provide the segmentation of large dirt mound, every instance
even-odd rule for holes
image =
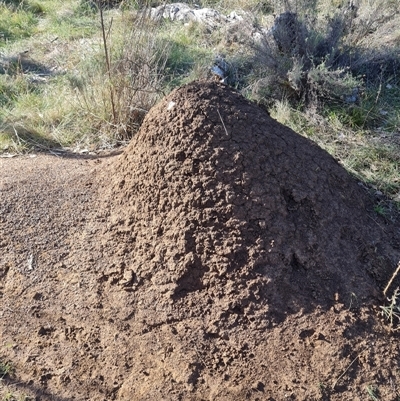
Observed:
[[[389,227],[374,214],[366,191],[323,149],[273,120],[264,111],[227,87],[214,82],[194,82],[176,90],[149,112],[140,131],[122,155],[83,178],[76,173],[69,181],[76,185],[62,189],[71,205],[63,217],[60,201],[45,200],[52,225],[50,245],[47,246],[45,228],[37,224],[40,205],[28,200],[35,197],[35,185],[30,186],[30,196],[25,196],[31,207],[28,213],[4,214],[4,226],[10,230],[18,223],[19,232],[30,235],[8,235],[2,245],[9,255],[2,271],[4,286],[0,286],[3,307],[0,336],[7,346],[0,349],[0,357],[16,361],[17,382],[41,400],[367,400],[368,388],[383,399],[394,400],[400,385],[398,340],[386,331],[377,317],[380,295],[400,257],[398,227]],[[31,245],[39,244],[34,267],[26,261],[33,252],[20,247],[12,253],[21,237]],[[49,194],[60,196],[60,184],[54,176],[56,189],[46,182]],[[85,196],[85,188],[99,189],[97,197]],[[58,235],[63,246],[56,250]],[[18,192],[6,199],[18,200]],[[75,226],[68,231],[67,222]]]
[[[140,132],[113,169],[111,191],[112,218],[116,223],[113,233],[123,230],[131,241],[127,250],[136,288],[147,281],[154,283],[154,294],[164,294],[162,299],[182,302],[187,298],[199,297],[210,302],[207,310],[230,294],[236,292],[234,308],[241,318],[247,319],[247,308],[261,310],[264,321],[266,311],[270,321],[281,321],[287,313],[309,310],[317,305],[329,308],[337,299],[347,303],[352,295],[362,300],[374,294],[375,278],[384,283],[396,264],[396,255],[386,253],[381,227],[366,213],[370,205],[366,193],[333,158],[313,143],[273,120],[262,110],[225,86],[214,83],[193,83],[177,90],[150,112]]]
[[[110,243],[120,240],[121,263],[126,289],[136,294],[131,311],[145,331],[193,319],[201,319],[199,338],[190,337],[189,344],[198,343],[197,353],[203,354],[181,369],[187,376],[184,381],[195,387],[201,382],[202,371],[211,365],[222,376],[235,357],[229,348],[215,345],[229,340],[242,346],[250,341],[255,343],[292,314],[302,315],[327,310],[337,303],[348,308],[365,304],[378,294],[379,284],[386,282],[400,255],[390,247],[388,238],[368,212],[371,207],[367,194],[332,157],[313,143],[273,120],[262,110],[225,86],[212,82],[196,82],[176,90],[149,113],[141,130],[112,169],[112,185],[106,184],[111,192],[105,197],[112,223],[109,227]],[[253,366],[248,360],[250,371],[261,365],[259,360]],[[268,365],[270,355],[263,361]]]

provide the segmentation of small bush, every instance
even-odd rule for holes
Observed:
[[[357,88],[361,88],[363,84],[360,79],[352,75],[345,61],[350,50],[343,44],[343,39],[349,24],[344,14],[338,14],[327,20],[324,30],[317,30],[311,17],[288,11],[276,17],[273,29],[262,31],[261,38],[253,41],[255,74],[256,78],[250,87],[252,96],[261,102],[272,103],[276,100],[286,98],[293,104],[301,104],[306,107],[315,106],[328,102],[343,103],[347,101]],[[351,103],[357,102],[358,95]]]
[[[292,105],[300,104],[304,107],[323,107],[328,104],[351,105],[359,105],[365,88],[373,87],[377,82],[399,75],[400,55],[393,47],[383,47],[380,41],[379,48],[370,46],[372,36],[388,21],[399,12],[398,3],[391,0],[384,1],[380,0],[349,2],[339,0],[329,4],[323,0],[308,1],[302,0],[288,0],[274,4],[274,11],[280,13],[275,19],[273,27],[268,29],[255,25],[258,35],[250,35],[250,45],[253,49],[253,60],[254,70],[252,80],[247,88],[247,93],[257,100],[271,105],[276,100],[288,99]],[[381,32],[387,36],[389,32]]]

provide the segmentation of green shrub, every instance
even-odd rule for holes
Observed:
[[[375,0],[371,2],[359,1],[358,6],[339,0],[330,5],[322,0],[308,1],[299,0],[287,1],[275,5],[275,11],[284,11],[275,18],[273,29],[258,29],[261,35],[249,38],[249,45],[253,49],[252,62],[252,72],[248,77],[244,92],[257,101],[272,106],[276,100],[287,99],[293,107],[310,108],[321,111],[326,107],[344,108],[349,110],[348,121],[351,126],[365,126],[374,121],[379,121],[377,107],[371,104],[369,97],[362,97],[372,91],[376,93],[382,82],[399,76],[400,56],[393,48],[378,48],[366,47],[363,38],[376,31],[380,24],[395,16],[395,2]]]
[[[313,106],[318,106],[327,102],[345,103],[350,96],[354,94],[354,89],[362,87],[363,83],[360,79],[352,75],[346,63],[348,48],[344,45],[343,40],[347,28],[348,22],[342,13],[326,20],[325,30],[317,30],[311,16],[302,15],[292,12],[285,12],[277,17],[273,28],[262,35],[261,39],[253,41],[254,57],[255,79],[251,86],[252,96],[261,102],[273,103],[275,100],[287,98],[292,104],[301,104],[306,107]],[[351,103],[359,100],[357,96]]]

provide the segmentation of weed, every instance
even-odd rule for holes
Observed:
[[[0,379],[6,377],[4,376],[11,375],[13,372],[13,367],[11,363],[10,362],[6,362],[0,361]]]
[[[26,397],[26,396],[22,394],[20,395],[15,394],[17,393],[10,391],[8,391],[2,395],[0,399],[2,401],[32,401],[32,398]]]
[[[368,385],[367,387],[366,385],[366,390],[370,399],[374,401],[379,401],[378,391],[376,386],[372,385]]]
[[[389,305],[385,306],[380,306],[381,310],[381,313],[386,319],[389,323],[391,330],[398,330],[400,322],[400,302],[399,304],[400,289],[396,288],[393,293],[392,297],[388,297]]]
[[[329,386],[326,384],[322,382],[319,382],[317,385],[319,391],[321,396],[322,396],[324,400],[327,397],[329,397]]]
[[[387,211],[384,205],[380,203],[378,203],[378,204],[374,206],[374,211],[380,215],[384,217],[386,216]]]

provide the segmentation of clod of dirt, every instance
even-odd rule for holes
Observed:
[[[367,385],[377,386],[382,399],[393,399],[400,379],[397,367],[400,354],[398,342],[385,331],[374,307],[400,256],[397,228],[386,226],[373,214],[367,193],[334,159],[316,145],[270,118],[264,111],[224,85],[213,82],[194,82],[174,91],[149,112],[142,127],[121,156],[97,169],[89,188],[98,188],[98,195],[87,199],[85,222],[61,236],[68,252],[59,268],[46,263],[44,253],[33,273],[23,277],[9,259],[2,298],[14,313],[3,311],[3,338],[18,345],[5,355],[21,361],[16,370],[20,372],[19,382],[40,381],[39,387],[30,391],[46,400],[45,393],[60,399],[123,400],[365,400]],[[26,328],[5,329],[12,319],[23,319]],[[17,286],[24,289],[19,298],[12,291]],[[46,268],[51,283],[44,286]]]

